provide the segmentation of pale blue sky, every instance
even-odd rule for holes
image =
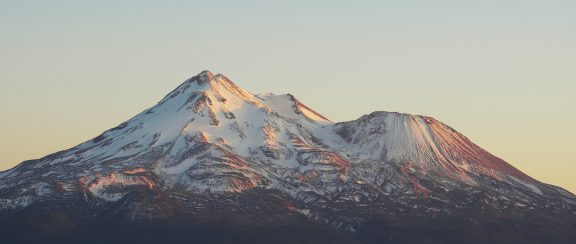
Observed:
[[[0,1],[0,111],[2,122],[0,129],[0,169],[9,168],[21,161],[73,146],[125,120],[155,103],[185,79],[205,69],[224,74],[251,92],[291,93],[310,106],[335,121],[351,120],[375,110],[399,111],[433,116],[460,131],[481,146],[538,179],[576,191],[576,160],[572,154],[576,132],[576,1],[356,1],[127,1]]]

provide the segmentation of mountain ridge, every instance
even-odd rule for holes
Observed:
[[[215,229],[222,218],[240,224],[247,221],[251,226],[286,225],[301,231],[295,223],[339,233],[355,240],[381,235],[370,228],[381,226],[387,234],[408,241],[415,230],[408,226],[393,226],[403,223],[397,216],[405,216],[408,222],[423,218],[433,223],[437,216],[469,226],[465,219],[478,219],[471,226],[470,236],[483,231],[493,220],[484,215],[497,216],[522,226],[548,224],[557,228],[526,236],[555,240],[571,240],[570,229],[576,225],[576,197],[566,190],[537,181],[475,144],[452,128],[431,117],[391,112],[373,112],[352,121],[334,123],[310,108],[291,95],[251,94],[220,74],[204,71],[186,80],[152,107],[94,138],[69,149],[35,160],[26,161],[11,169],[0,173],[0,216],[15,216],[17,222],[28,221],[59,208],[65,219],[80,226],[90,226],[92,216],[138,226],[144,223],[183,222]],[[503,227],[504,234],[515,240],[523,240],[518,233]],[[533,220],[522,223],[523,216],[532,216]],[[425,232],[422,238],[430,241],[431,236]],[[401,227],[400,233],[387,232]],[[433,224],[418,228],[433,228]]]

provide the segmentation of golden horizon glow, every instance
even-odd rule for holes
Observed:
[[[2,120],[0,128],[0,170],[8,169],[25,160],[38,158],[77,145],[124,121],[153,105],[187,78],[205,69],[224,74],[241,87],[252,93],[268,92],[292,94],[304,104],[333,121],[348,121],[377,110],[394,111],[431,116],[456,129],[480,146],[538,180],[562,187],[576,193],[576,160],[572,153],[576,131],[572,128],[576,122],[576,74],[573,67],[576,60],[576,1],[485,1],[476,3],[415,1],[411,3],[370,1],[358,5],[334,1],[275,3],[261,1],[227,2],[195,2],[165,1],[161,3],[96,1],[82,2],[64,0],[56,3],[49,1],[13,1],[0,8],[0,112]]]

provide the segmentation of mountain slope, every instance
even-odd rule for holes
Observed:
[[[287,232],[282,226],[293,226],[298,233],[304,231],[301,226],[316,229],[325,234],[306,234],[308,241],[336,232],[352,240],[376,241],[369,238],[383,234],[370,228],[380,226],[387,230],[401,229],[399,236],[390,233],[385,235],[408,241],[418,228],[431,228],[432,224],[419,227],[402,226],[401,223],[434,221],[438,218],[460,223],[473,219],[469,235],[477,235],[492,220],[483,215],[497,216],[523,226],[527,223],[547,224],[555,227],[535,236],[553,241],[568,240],[575,237],[568,230],[576,225],[576,197],[565,190],[536,181],[504,161],[490,154],[453,129],[430,117],[384,112],[375,112],[350,122],[335,123],[303,104],[292,95],[250,94],[222,75],[204,71],[186,81],[170,93],[155,106],[127,121],[76,147],[35,160],[27,161],[10,170],[0,173],[0,213],[10,217],[28,227],[39,225],[35,216],[61,211],[55,222],[72,223],[80,229],[97,224],[93,217],[105,222],[130,223],[135,226],[145,223],[192,224],[200,229],[216,228],[226,222],[232,232],[243,226],[280,228],[279,235]],[[506,229],[504,242],[529,237]],[[422,240],[437,240],[427,235],[423,235]],[[533,216],[534,220],[526,221],[527,216]],[[481,242],[489,240],[478,237]]]

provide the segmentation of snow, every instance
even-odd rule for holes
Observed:
[[[86,185],[85,187],[95,196],[100,198],[106,201],[116,201],[122,198],[122,197],[129,192],[117,192],[118,186],[135,186],[139,185],[144,186],[150,189],[156,187],[156,184],[151,180],[144,176],[130,176],[122,174],[116,173],[112,173],[112,174],[100,176],[86,178],[82,181],[84,181]]]
[[[308,209],[296,209],[296,211],[297,211],[304,215],[309,216],[310,214],[310,210]]]
[[[164,168],[162,169],[165,173],[170,174],[179,174],[183,173],[187,170],[193,166],[197,163],[197,161],[192,159],[189,159],[173,167]]]
[[[475,184],[473,176],[487,176],[500,181],[505,175],[516,175],[512,179],[518,184],[540,194],[537,184],[522,178],[491,157],[487,153],[447,126],[429,117],[387,112],[376,112],[351,122],[333,123],[303,104],[291,95],[275,95],[270,93],[254,95],[238,87],[224,76],[203,72],[200,79],[191,77],[153,107],[103,134],[96,140],[90,140],[54,158],[45,160],[32,166],[36,170],[48,168],[41,176],[51,178],[65,178],[60,183],[73,191],[79,177],[83,179],[83,187],[91,194],[106,201],[117,201],[127,194],[126,186],[156,187],[155,182],[146,176],[153,173],[169,186],[178,185],[192,191],[235,192],[257,187],[279,189],[296,198],[303,198],[300,192],[308,192],[323,196],[344,191],[342,182],[359,188],[375,188],[387,195],[403,190],[409,195],[419,186],[416,177],[438,177],[429,179],[440,182],[440,189],[453,190],[446,182],[456,182],[471,186]],[[397,168],[405,168],[407,173],[391,178],[379,178],[382,171],[398,173]],[[37,184],[34,188],[37,195],[51,194],[49,187]],[[22,176],[20,171],[0,171],[0,180],[12,174]],[[351,200],[361,201],[370,194],[364,192],[347,198]],[[22,200],[1,200],[13,205]],[[296,190],[291,184],[299,185]]]
[[[281,95],[275,95],[271,93],[263,93],[256,96],[256,97],[261,99],[267,106],[267,107],[276,112],[281,116],[287,119],[292,120],[300,121],[304,118],[310,119],[316,122],[320,122],[326,124],[331,124],[333,123],[301,103],[292,96],[287,94]],[[297,113],[298,110],[302,112],[302,114]]]
[[[3,209],[17,209],[24,208],[28,206],[33,203],[34,198],[28,195],[23,195],[25,196],[21,196],[14,198],[0,198],[0,210]]]
[[[34,189],[37,196],[41,196],[48,195],[52,192],[48,184],[44,182],[40,182],[33,184],[30,189]]]
[[[326,140],[330,146],[347,153],[350,158],[362,161],[369,160],[374,161],[393,162],[401,165],[412,161],[416,165],[415,169],[422,172],[438,172],[451,178],[472,185],[478,184],[473,176],[484,175],[501,180],[506,175],[513,175],[519,178],[526,178],[525,175],[505,162],[491,155],[451,128],[434,119],[429,117],[391,112],[374,112],[355,121],[339,123],[334,126],[342,141],[332,139]]]
[[[507,176],[509,177],[514,181],[521,184],[523,186],[531,190],[535,193],[540,194],[538,195],[543,195],[543,192],[534,184],[526,182],[517,178],[513,176]]]

